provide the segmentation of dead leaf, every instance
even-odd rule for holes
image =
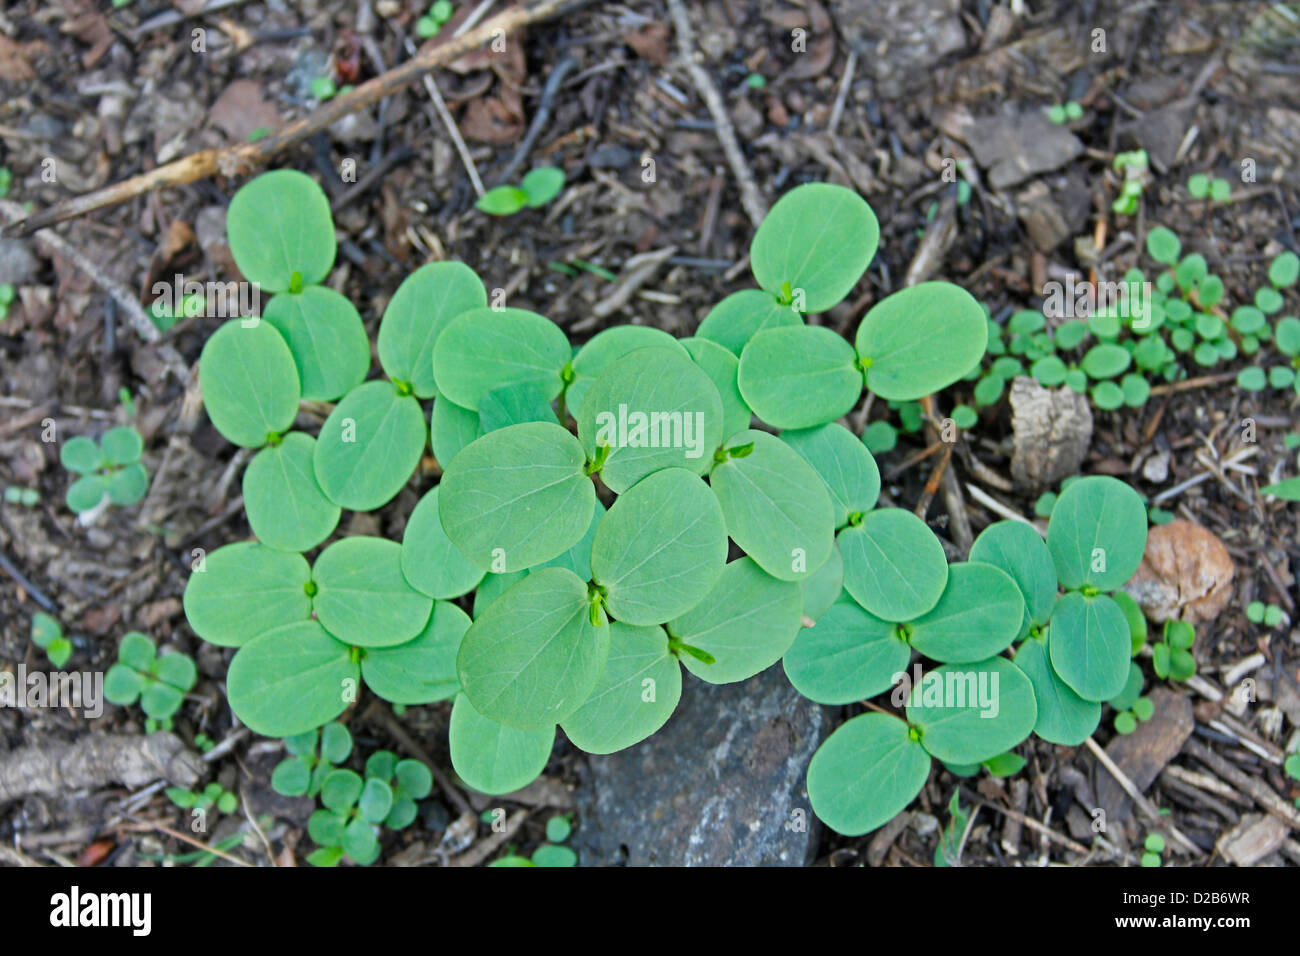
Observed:
[[[91,9],[81,14],[69,17],[60,28],[63,33],[73,36],[92,48],[82,55],[82,66],[89,70],[101,59],[111,46],[115,38],[107,21],[101,14]]]
[[[48,51],[48,46],[39,40],[19,44],[0,33],[0,80],[17,83],[33,80],[36,76],[31,62],[35,57]]]
[[[497,98],[482,98],[469,103],[459,125],[462,135],[467,139],[497,145],[508,144],[517,141],[524,131],[523,117]]]
[[[1158,622],[1174,619],[1181,619],[1193,624],[1214,619],[1232,599],[1232,584],[1235,568],[1230,554],[1216,535],[1199,524],[1182,519],[1175,519],[1167,524],[1151,527],[1143,560],[1133,577],[1123,589],[1137,601],[1149,618]]]
[[[260,85],[255,80],[239,79],[229,84],[213,104],[208,113],[209,124],[225,132],[232,142],[246,142],[251,134],[259,128],[273,128],[279,124],[279,117],[274,106],[263,97]]]
[[[670,39],[671,33],[667,24],[655,22],[623,35],[621,40],[639,56],[654,65],[662,67],[668,63],[671,55]]]
[[[77,857],[77,865],[81,867],[91,867],[96,866],[103,861],[117,845],[111,841],[97,841],[86,846]]]
[[[835,36],[831,19],[824,7],[816,0],[810,0],[807,8],[809,23],[808,36],[809,44],[805,52],[799,54],[794,64],[782,73],[780,80],[807,79],[822,76],[829,68],[835,55]]]

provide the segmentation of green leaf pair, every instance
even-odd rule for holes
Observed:
[[[143,633],[132,631],[123,636],[118,649],[118,662],[111,667],[105,676],[103,692],[106,699],[121,706],[130,706],[138,701],[148,717],[158,721],[167,720],[179,710],[186,694],[196,684],[197,672],[193,659],[178,651],[158,656],[154,643]]]
[[[33,644],[45,651],[47,657],[53,667],[62,668],[71,657],[74,647],[64,635],[63,629],[58,619],[44,612],[38,611],[33,614],[31,628],[31,637]]]
[[[128,426],[117,426],[107,431],[98,442],[87,436],[77,436],[64,443],[60,450],[60,462],[68,470],[81,476],[67,489],[66,502],[71,510],[81,513],[97,508],[104,499],[115,506],[128,506],[142,500],[148,487],[148,471],[140,461],[143,450],[143,441],[138,431]]]
[[[313,798],[319,793],[325,777],[351,754],[353,746],[351,734],[344,725],[332,721],[320,728],[286,738],[284,742],[289,756],[275,767],[271,779],[272,788],[279,794],[289,797],[308,796]]]
[[[495,216],[507,216],[515,214],[525,208],[539,208],[551,202],[563,189],[565,182],[564,171],[556,167],[538,167],[526,174],[518,186],[501,185],[487,191],[475,203],[476,209]]]

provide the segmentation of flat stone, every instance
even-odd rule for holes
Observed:
[[[28,240],[12,238],[0,239],[0,283],[9,283],[15,285],[27,285],[34,282],[39,269],[39,262],[32,251]]]
[[[1076,474],[1087,452],[1092,435],[1093,421],[1087,398],[1066,387],[1051,389],[1026,376],[1019,376],[1012,381],[1009,400],[1012,409],[1013,453],[1011,472],[1016,487],[1024,491],[1037,491],[1055,485],[1064,478]]]
[[[1063,125],[1053,124],[1041,108],[1020,112],[1012,110],[976,117],[962,107],[943,114],[938,124],[941,129],[961,139],[969,145],[979,165],[987,169],[989,184],[996,189],[1002,189],[1022,183],[1036,176],[1062,167],[1084,152],[1084,147],[1081,141]]]
[[[1150,721],[1141,722],[1132,734],[1115,736],[1106,748],[1106,753],[1133,783],[1139,792],[1145,793],[1164,767],[1180,752],[1184,743],[1191,734],[1195,723],[1192,703],[1188,698],[1163,687],[1156,687],[1148,696],[1156,708]],[[1132,801],[1112,775],[1102,767],[1097,767],[1097,801],[1106,814],[1108,825],[1127,819],[1131,815]]]
[[[582,865],[675,866],[803,866],[816,849],[818,825],[808,802],[805,780],[807,765],[829,728],[827,709],[801,696],[789,683],[778,664],[747,681],[714,687],[683,671],[683,698],[671,720],[656,734],[632,748],[606,756],[588,756],[589,776],[577,790],[580,825],[574,839]]]

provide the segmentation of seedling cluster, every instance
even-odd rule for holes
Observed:
[[[1061,104],[1054,104],[1048,110],[1048,118],[1053,124],[1062,125],[1080,119],[1083,115],[1083,108],[1078,102],[1071,100]]]
[[[119,506],[128,506],[141,500],[148,488],[148,472],[140,460],[143,450],[143,441],[138,431],[129,426],[117,426],[107,431],[98,442],[87,436],[75,436],[62,445],[59,458],[65,469],[80,476],[68,488],[66,499],[69,509],[79,513],[92,512],[106,502]]]
[[[5,503],[19,505],[25,507],[33,507],[40,503],[41,495],[36,489],[10,485],[4,489],[3,498]]]
[[[178,787],[169,787],[164,790],[167,797],[179,808],[189,810],[200,810],[205,813],[214,808],[221,814],[232,814],[238,807],[238,797],[219,783],[214,781],[206,786],[202,791],[193,791]]]
[[[476,206],[479,210],[495,216],[507,216],[515,214],[525,208],[539,208],[551,202],[563,189],[565,182],[564,171],[557,167],[538,167],[525,174],[518,187],[504,184],[489,190],[477,200]]]
[[[153,642],[144,633],[133,631],[123,636],[118,648],[118,661],[105,673],[104,696],[108,701],[126,707],[139,702],[147,717],[146,732],[172,729],[171,717],[181,708],[185,695],[196,683],[197,671],[193,660],[187,655],[175,651],[159,655]]]
[[[382,827],[397,831],[409,826],[417,816],[416,801],[425,798],[432,789],[432,776],[428,768],[418,760],[399,760],[392,752],[380,750],[371,755],[366,763],[364,777],[349,769],[334,769],[324,776],[318,793],[322,808],[313,813],[308,823],[308,834],[320,847],[307,857],[314,866],[335,866],[345,857],[361,865],[368,865],[378,858],[380,851],[379,835]]]
[[[1219,177],[1212,178],[1204,174],[1197,173],[1188,178],[1186,185],[1189,195],[1194,199],[1209,199],[1215,202],[1227,202],[1231,197],[1231,184],[1227,179]]]
[[[200,360],[200,385],[211,422],[231,442],[256,451],[243,476],[244,505],[255,540],[229,544],[197,560],[183,599],[189,623],[203,640],[237,649],[226,683],[232,709],[256,733],[294,737],[336,720],[365,688],[399,706],[453,700],[449,731],[452,766],[471,789],[505,793],[530,783],[548,764],[558,727],[581,750],[606,754],[641,742],[668,721],[680,698],[683,667],[708,683],[743,681],[782,659],[794,685],[814,699],[843,703],[883,693],[916,652],[942,664],[904,700],[908,720],[874,713],[850,721],[823,745],[808,775],[815,810],[836,830],[861,833],[889,819],[919,791],[932,756],[954,767],[1013,772],[1019,758],[1007,752],[1035,730],[1049,741],[1079,743],[1098,725],[1101,703],[1122,691],[1130,668],[1131,628],[1111,592],[1128,579],[1143,554],[1147,513],[1139,496],[1114,478],[1081,478],[1060,495],[1045,543],[1029,526],[1000,524],[985,531],[968,561],[949,567],[939,539],[908,510],[877,506],[881,477],[867,445],[837,422],[868,393],[904,408],[970,374],[987,348],[987,315],[966,291],[929,281],[882,298],[863,317],[852,342],[804,318],[839,304],[863,277],[880,233],[873,210],[851,190],[818,184],[796,187],[774,206],[750,246],[756,288],[728,295],[686,340],[643,325],[609,328],[576,350],[555,323],[532,311],[488,304],[482,281],[460,262],[426,264],[399,286],[379,323],[377,350],[384,377],[370,379],[369,343],[355,308],[320,284],[334,261],[333,229],[324,195],[306,175],[282,170],[251,181],[230,203],[230,247],[243,274],[273,293],[261,322],[231,320],[210,337]],[[316,826],[323,862],[374,859],[373,825],[390,820],[365,779],[335,769],[320,781],[320,800],[335,817]],[[417,472],[424,488],[399,541],[362,535],[332,539],[343,510],[372,511],[393,501]],[[934,676],[941,686],[996,687],[996,716],[934,698]],[[302,398],[336,403],[316,436],[293,429]],[[430,488],[420,463],[430,442],[442,479]],[[309,789],[319,765],[308,759],[292,785]],[[999,655],[1022,640],[1015,662]],[[743,554],[728,563],[729,539]]]

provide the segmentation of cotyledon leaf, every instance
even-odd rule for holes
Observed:
[[[931,761],[925,750],[912,736],[907,723],[891,715],[871,713],[852,718],[832,733],[813,756],[807,774],[807,788],[812,809],[825,824],[845,836],[859,836],[880,827],[906,808],[921,790],[929,775]]]
[[[826,612],[843,593],[843,560],[838,545],[834,545],[827,561],[812,575],[800,582],[803,593],[803,615],[815,622]]]
[[[854,512],[864,515],[873,509],[879,497],[881,479],[877,464],[864,443],[841,425],[833,422],[809,429],[784,431],[779,437],[809,463],[821,478],[830,494],[835,516],[835,528],[842,528]]]
[[[510,308],[501,309],[477,308],[461,313],[450,320],[439,335],[433,351],[433,365],[438,392],[462,407],[477,411],[479,401],[491,390],[510,385],[528,383],[538,385],[548,401],[557,397],[563,386],[562,371],[570,357],[569,343],[560,328],[543,316],[526,310]]]
[[[288,345],[299,374],[303,399],[319,401],[333,401],[364,381],[370,366],[370,344],[359,313],[347,298],[327,287],[312,285],[304,288],[298,293],[282,293],[273,297],[266,305],[262,318],[278,330]]]
[[[604,602],[610,616],[625,623],[640,625],[662,624],[700,603],[723,572],[727,553],[727,537],[722,512],[717,501],[701,478],[681,468],[669,468],[644,478],[616,500],[598,526],[592,544],[591,566],[594,583],[605,589]]]
[[[465,447],[446,468],[440,486],[439,513],[447,537],[472,563],[497,573],[527,569],[559,556],[582,539],[589,526],[596,498],[593,482],[584,471],[585,457],[577,438],[556,423],[524,423],[492,431]]]
[[[921,744],[930,755],[947,763],[961,765],[981,762],[1009,750],[1029,736],[1036,724],[1037,710],[1032,684],[1023,672],[1005,658],[995,657],[982,662],[963,664],[947,664],[928,672],[912,690],[906,710],[908,722],[919,731]]]
[[[703,319],[696,333],[697,337],[716,342],[739,358],[744,347],[757,332],[770,328],[804,325],[804,321],[800,313],[790,305],[779,302],[774,294],[761,290],[742,290],[724,297]]]
[[[1141,496],[1126,484],[1111,476],[1089,476],[1073,482],[1062,492],[1053,509],[1048,527],[1047,542],[1061,585],[1070,590],[1090,586],[1100,591],[1115,590],[1129,580],[1141,562],[1146,543],[1147,514]]]
[[[727,439],[728,449],[741,450],[752,444],[752,449],[738,457],[731,455],[714,466],[709,479],[725,516],[728,535],[768,573],[782,580],[801,581],[817,570],[829,557],[834,541],[834,512],[830,497],[817,473],[788,445],[766,432],[747,430]]]
[[[906,670],[912,650],[900,637],[896,626],[871,615],[845,594],[819,617],[815,626],[800,631],[784,657],[784,669],[793,686],[803,695],[821,704],[842,705],[874,697],[893,686],[895,674]]]
[[[484,434],[479,415],[476,411],[463,408],[442,396],[434,401],[431,419],[431,444],[434,455],[444,470],[463,448]]]
[[[754,414],[741,396],[738,386],[739,362],[735,355],[719,344],[708,339],[697,337],[680,340],[693,360],[711,379],[718,391],[722,404],[723,426],[721,434],[725,437],[749,428]]]
[[[332,638],[316,620],[309,620],[269,630],[240,649],[231,663],[227,678],[227,690],[232,709],[242,722],[255,732],[269,737],[285,737],[307,732],[334,719],[354,700],[360,670],[346,645]]]
[[[333,532],[339,521],[341,509],[324,495],[315,477],[313,458],[316,439],[302,432],[289,432],[278,444],[265,447],[254,456],[245,471],[242,482],[245,512],[254,534],[267,546],[286,551],[305,552],[319,545]]]
[[[347,644],[365,647],[387,647],[405,643],[413,639],[426,627],[434,600],[411,587],[402,573],[402,548],[395,541],[367,536],[353,536],[336,541],[323,550],[313,566],[312,577],[317,590],[312,602],[316,617],[331,635]]]
[[[258,176],[240,188],[231,199],[226,218],[229,245],[239,271],[249,281],[259,284],[264,291],[277,293],[289,290],[296,280],[299,285],[319,284],[327,277],[336,255],[335,233],[328,199],[319,185],[303,173],[288,169],[269,172]]]
[[[539,387],[532,383],[522,383],[492,390],[479,401],[479,418],[482,432],[486,433],[511,425],[532,422],[558,423],[556,412]]]
[[[948,579],[948,564],[941,544],[923,521],[910,512],[899,508],[882,508],[871,511],[859,523],[842,529],[837,539],[844,559],[844,587],[857,602],[878,617],[895,622],[906,622],[919,617],[937,604]]]
[[[810,428],[833,421],[851,410],[861,395],[863,382],[853,347],[833,330],[819,326],[795,326],[765,330],[754,335],[741,353],[738,374],[738,387],[746,403],[764,422],[781,429]]]
[[[465,634],[457,660],[459,683],[477,711],[485,717],[520,730],[542,730],[564,720],[587,700],[604,668],[609,649],[610,629],[603,621],[598,627],[590,621],[591,605],[586,584],[565,568],[545,568],[528,574],[484,610]]]
[[[1042,626],[1049,620],[1057,597],[1057,577],[1051,554],[1045,542],[1033,526],[1020,521],[1000,521],[989,526],[975,540],[970,551],[970,561],[995,565],[1012,576],[1020,590],[1026,606],[1025,616],[1019,637],[1025,636],[1033,625]]]
[[[710,683],[721,684],[744,680],[768,668],[788,651],[802,627],[802,593],[798,583],[779,580],[767,574],[750,558],[742,557],[726,565],[714,586],[694,607],[669,622],[666,629],[672,636],[714,657],[713,663],[705,663],[688,653],[681,654],[682,664],[696,676]]]
[[[318,482],[328,498],[345,509],[363,511],[379,508],[395,497],[413,474],[425,446],[427,434],[425,419],[418,401],[412,395],[404,395],[389,381],[373,380],[354,388],[335,407],[322,425],[313,455],[313,464]]]
[[[1078,746],[1095,731],[1100,721],[1101,703],[1083,700],[1055,674],[1050,663],[1047,643],[1044,639],[1032,638],[1022,643],[1014,658],[1014,662],[1026,675],[1033,686],[1037,705],[1037,716],[1034,730],[1037,735],[1048,742],[1064,746]]]
[[[587,391],[602,373],[618,359],[640,348],[655,347],[667,349],[680,355],[684,354],[683,344],[663,330],[649,326],[621,325],[601,331],[580,348],[572,361],[573,381],[568,384],[566,392],[566,404],[576,419]]]
[[[936,605],[909,625],[911,646],[926,656],[943,663],[967,663],[986,659],[1004,650],[1018,635],[1024,615],[1024,602],[1018,587],[1009,574],[994,565],[975,562],[960,562],[950,565],[946,585]]]
[[[431,597],[444,600],[461,596],[474,589],[483,578],[485,571],[468,560],[447,537],[442,525],[438,508],[440,486],[434,486],[419,502],[408,520],[403,537],[401,563],[403,573],[412,587]]]
[[[1051,621],[1048,642],[1051,664],[1057,675],[1084,700],[1107,701],[1121,691],[1128,676],[1131,646],[1131,637],[1128,623],[1117,603],[1105,595],[1086,597],[1076,592],[1069,592],[1059,600]]]
[[[238,542],[220,548],[197,560],[188,580],[183,597],[184,611],[192,629],[204,640],[222,646],[239,647],[274,627],[308,620],[311,614],[311,599],[307,591],[311,573],[308,563],[300,554],[274,550],[264,545],[250,542]]]
[[[250,448],[262,447],[270,437],[287,431],[293,425],[301,395],[298,372],[289,348],[280,334],[270,323],[257,322],[246,327],[241,320],[235,319],[224,324],[208,339],[201,353],[199,381],[204,405],[213,424],[223,436],[234,444]]]
[[[535,780],[545,768],[554,745],[555,727],[551,726],[531,731],[513,729],[485,717],[476,711],[466,695],[462,693],[456,697],[449,725],[449,747],[453,768],[467,786],[482,793],[501,794],[518,790]]]
[[[390,379],[407,383],[418,398],[432,398],[437,393],[433,364],[434,348],[439,335],[456,315],[487,306],[487,294],[482,282],[471,268],[459,261],[441,261],[421,266],[403,280],[385,309],[377,337],[377,349],[381,366]]]
[[[361,675],[372,691],[390,702],[408,705],[424,704],[451,698],[460,690],[455,663],[461,642],[471,622],[469,616],[454,604],[439,600],[434,606],[427,625],[412,641],[396,646],[367,649],[361,661]]]
[[[587,753],[606,754],[627,748],[650,736],[665,724],[677,706],[681,693],[681,668],[675,656],[670,653],[667,635],[658,626],[634,626],[615,621],[610,624],[610,651],[605,669],[590,696],[560,727],[573,744]]]

